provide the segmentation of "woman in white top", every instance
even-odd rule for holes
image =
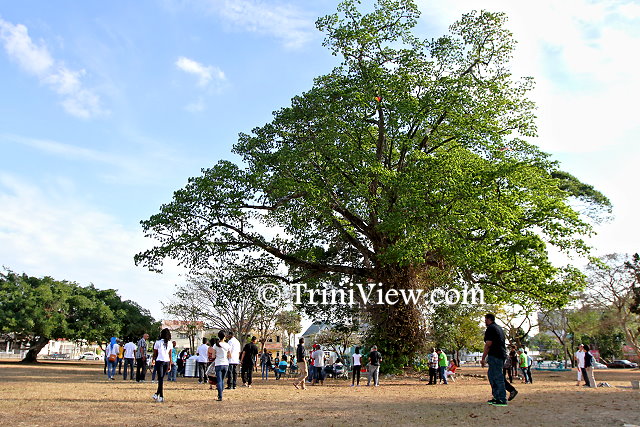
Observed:
[[[361,371],[361,360],[360,347],[356,347],[355,352],[352,357],[352,387],[355,385],[359,386],[360,377]],[[356,381],[356,376],[357,378],[357,384]]]
[[[163,383],[164,377],[171,367],[172,362],[171,359],[171,351],[173,347],[171,340],[171,334],[169,329],[167,327],[161,331],[160,337],[154,345],[153,352],[153,361],[157,365],[158,371],[158,387],[156,392],[152,398],[158,402],[164,402],[163,391]]]
[[[231,357],[231,346],[226,341],[226,334],[221,330],[218,334],[219,340],[215,343],[213,347],[215,350],[215,361],[214,359],[216,377],[217,379],[218,401],[223,401],[222,397],[225,380],[229,365],[229,360]]]

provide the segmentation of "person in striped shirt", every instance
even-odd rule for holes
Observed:
[[[137,348],[135,352],[136,364],[136,382],[144,382],[145,378],[147,361],[147,342],[149,335],[145,333],[141,339],[137,342]]]

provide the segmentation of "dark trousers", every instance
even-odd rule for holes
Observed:
[[[584,381],[586,386],[591,386],[588,374],[586,368],[580,368],[582,373],[582,378]]]
[[[505,377],[505,381],[507,378],[508,375],[508,381],[511,382],[513,381],[512,370],[511,368],[503,368],[503,374]]]
[[[145,380],[146,370],[146,359],[144,358],[137,358],[136,361],[136,381],[138,382],[143,381]]]
[[[361,365],[354,365],[352,371],[352,386],[355,382],[355,384],[359,384],[361,375]],[[357,383],[356,381],[357,378]]]
[[[529,383],[530,383],[534,382],[532,381],[531,366],[528,366],[527,369],[527,373],[529,381]]]
[[[227,388],[236,388],[237,378],[237,368],[238,364],[231,364],[230,362],[229,367],[227,373]]]
[[[429,367],[429,384],[436,384],[437,382],[437,369],[434,367]]]
[[[243,365],[241,368],[241,379],[243,383],[244,384],[251,385],[252,383],[252,378],[254,366],[252,365]]]
[[[133,380],[134,370],[134,359],[132,358],[125,358],[124,361],[124,372],[123,379],[126,380],[127,378],[127,370],[129,366],[130,375],[130,379]]]
[[[118,374],[122,374],[122,370],[123,360],[122,358],[117,358]]]
[[[198,382],[206,382],[206,376],[207,362],[196,362],[196,375],[198,378]]]
[[[164,377],[166,374],[168,370],[169,366],[169,362],[156,361],[156,363],[155,367],[157,368],[158,374],[158,385],[156,393],[159,397],[163,397],[163,387]]]
[[[504,379],[505,385],[505,390],[510,393],[516,390],[509,381],[508,381],[505,376],[505,381]]]

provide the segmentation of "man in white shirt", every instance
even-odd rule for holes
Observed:
[[[127,380],[127,368],[129,365],[130,371],[130,380],[134,380],[134,365],[135,351],[137,350],[137,346],[132,342],[134,341],[130,339],[124,346],[124,367],[123,380]]]
[[[206,383],[206,378],[205,374],[207,366],[208,359],[208,355],[209,347],[207,338],[203,338],[202,343],[197,349],[196,354],[197,358],[196,363],[196,375],[198,378],[198,384]]]
[[[238,339],[234,337],[234,333],[231,331],[226,335],[227,341],[231,348],[231,356],[229,359],[229,366],[227,374],[227,389],[236,389],[237,375],[237,367],[240,362],[240,355],[241,345]]]
[[[319,345],[316,345],[316,350],[312,354],[314,361],[314,367],[315,373],[312,381],[312,385],[315,385],[318,381],[323,386],[324,376],[324,358],[325,354]]]
[[[574,355],[574,359],[576,363],[577,371],[577,382],[576,386],[580,386],[580,381],[583,380],[582,375],[582,371],[585,367],[585,356],[584,345],[580,344],[577,351]],[[585,384],[587,384],[586,381],[585,379]]]

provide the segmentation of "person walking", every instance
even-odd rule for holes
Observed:
[[[134,367],[135,353],[137,348],[132,339],[124,345],[124,371],[123,380],[127,380],[127,371],[129,368],[130,376],[130,380],[134,380]]]
[[[583,379],[583,371],[585,367],[584,362],[585,364],[585,356],[584,345],[580,344],[577,350],[574,355],[574,359],[577,370],[577,381],[576,386],[580,386],[580,383]],[[584,381],[585,385],[588,384],[588,380],[585,376]]]
[[[149,336],[146,332],[142,338],[138,341],[137,346],[135,353],[136,361],[136,382],[144,382],[146,374],[147,366],[147,341]]]
[[[448,384],[447,379],[446,369],[448,364],[448,360],[446,355],[442,349],[437,349],[438,359],[438,369],[439,383],[447,385]]]
[[[304,338],[300,337],[296,350],[296,358],[298,362],[298,377],[295,379],[293,384],[296,389],[301,388],[304,390],[306,389],[307,363],[306,362],[306,350],[304,346]]]
[[[172,341],[171,360],[171,366],[168,375],[168,381],[175,382],[177,381],[177,377],[178,367],[177,363],[178,361],[178,352],[176,346],[176,341]]]
[[[586,384],[585,385],[586,387],[595,388],[597,387],[594,376],[593,369],[594,362],[595,360],[593,356],[590,352],[590,346],[585,344],[584,346],[585,354],[585,358],[584,363],[585,367],[583,372],[583,376],[585,379]]]
[[[379,386],[379,375],[380,363],[382,362],[382,358],[381,354],[377,350],[377,346],[374,345],[371,350],[368,356],[369,362],[369,373],[368,377],[367,386],[370,386],[370,383],[373,381],[375,387]]]
[[[485,344],[480,366],[485,367],[488,363],[488,376],[492,391],[492,399],[487,403],[497,406],[507,406],[507,400],[505,384],[505,379],[502,372],[503,367],[507,356],[506,351],[504,333],[501,327],[495,323],[495,315],[488,312],[485,316],[485,323],[487,327],[484,337]]]
[[[225,385],[225,377],[227,373],[229,364],[229,360],[231,357],[231,346],[226,341],[225,332],[221,331],[218,334],[219,339],[213,347],[215,348],[215,370],[217,382],[218,397],[218,401],[223,401],[223,392]]]
[[[229,360],[229,369],[227,375],[227,389],[236,389],[237,377],[237,368],[240,361],[240,357],[241,345],[238,339],[234,335],[234,334],[231,330],[227,335],[227,341],[231,348],[231,356]]]
[[[171,334],[170,329],[166,328],[161,331],[159,339],[154,343],[153,351],[152,362],[157,369],[158,377],[157,383],[158,384],[156,393],[151,397],[155,400],[160,403],[164,402],[163,387],[165,374],[171,369],[172,362],[171,359],[171,354],[173,347],[173,342],[171,341]]]
[[[361,347],[357,346],[352,357],[352,387],[359,386],[361,376],[362,356],[360,353],[360,348]]]
[[[529,384],[530,383],[530,379],[527,371],[528,363],[528,358],[523,349],[518,349],[517,354],[518,352],[519,367],[521,371],[523,376],[523,380],[525,384]]]
[[[116,371],[118,355],[120,350],[120,346],[117,343],[116,337],[112,337],[106,349],[105,355],[107,362],[107,372],[108,380],[114,380],[114,378]]]
[[[205,374],[209,357],[208,358],[209,347],[207,338],[202,338],[202,344],[197,348],[196,353],[197,358],[196,363],[196,375],[198,378],[198,384],[206,383],[206,374]]]
[[[257,338],[253,336],[250,343],[245,344],[242,352],[240,357],[241,369],[241,378],[244,386],[250,388],[252,384],[253,371],[257,361],[257,356],[259,351],[256,344]]]
[[[433,348],[431,353],[428,356],[429,378],[429,385],[433,385],[437,384],[437,378],[438,358],[438,354],[436,348]]]

